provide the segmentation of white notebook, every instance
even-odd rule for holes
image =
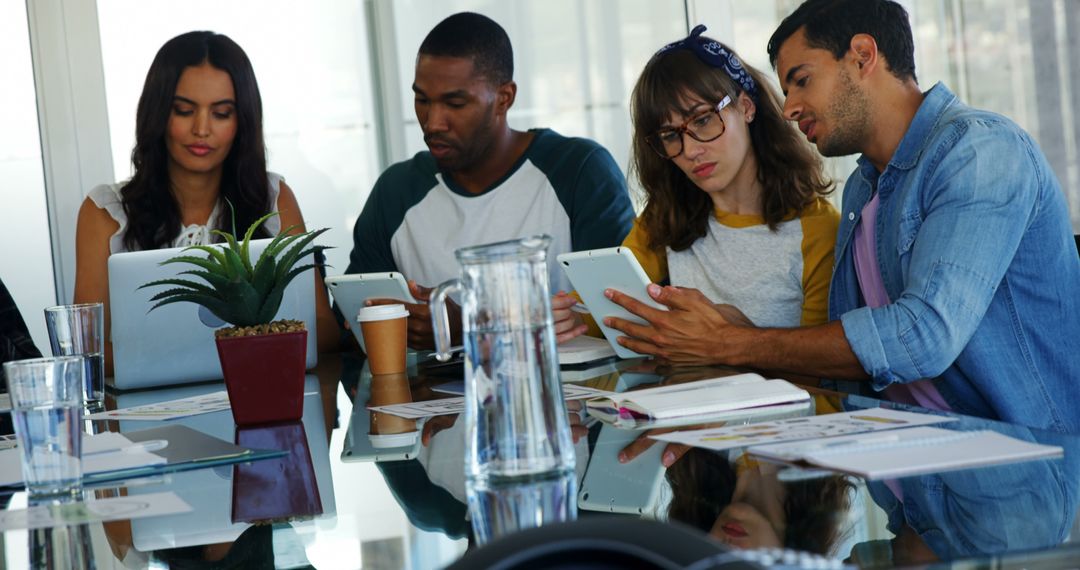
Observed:
[[[756,374],[749,373],[728,377],[716,378],[597,397],[587,400],[586,405],[589,414],[608,423],[629,426],[642,423],[673,425],[710,420],[728,420],[732,412],[740,412],[782,404],[800,407],[809,403],[810,395],[805,390],[783,380],[768,380]]]
[[[804,467],[819,468],[855,475],[871,480],[892,478],[1064,456],[1062,448],[1023,441],[991,431],[954,431],[931,427],[914,427],[882,432],[750,447],[748,453],[766,459]]]

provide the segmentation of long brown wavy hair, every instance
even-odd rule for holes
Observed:
[[[686,49],[676,49],[654,56],[647,64],[632,92],[631,111],[634,128],[632,168],[644,189],[646,204],[639,221],[649,236],[651,248],[657,250],[669,247],[677,252],[689,248],[693,242],[706,235],[710,216],[714,214],[714,206],[708,195],[697,186],[670,160],[661,157],[647,144],[646,137],[658,131],[673,113],[681,112],[680,102],[690,95],[715,104],[728,95],[735,102],[742,90],[724,70],[707,65]],[[794,125],[783,117],[778,95],[762,73],[742,62],[758,86],[755,118],[749,125],[751,144],[758,166],[757,176],[764,188],[762,195],[763,218],[771,230],[793,213],[798,214],[818,197],[832,192],[833,184],[823,171],[822,162]]]
[[[237,230],[242,232],[274,206],[270,203],[262,122],[261,96],[250,61],[239,45],[225,35],[204,31],[194,31],[172,38],[160,48],[149,69],[137,108],[136,125],[136,144],[132,152],[133,177],[121,190],[122,202],[129,223],[123,242],[129,250],[147,250],[165,247],[179,234],[182,226],[180,208],[171,192],[165,136],[179,78],[185,69],[206,62],[230,74],[236,95],[237,133],[225,162],[219,195],[232,205]],[[221,215],[216,229],[232,231],[232,215]],[[256,237],[270,237],[263,226],[256,231]]]

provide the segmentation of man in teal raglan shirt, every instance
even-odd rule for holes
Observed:
[[[567,279],[554,260],[562,252],[618,246],[630,229],[634,216],[624,176],[608,151],[591,140],[563,137],[550,129],[512,130],[506,116],[516,97],[512,50],[507,34],[495,21],[475,13],[459,13],[442,20],[428,35],[419,48],[414,79],[415,111],[429,149],[390,167],[380,176],[354,228],[354,246],[346,273],[398,271],[408,279],[414,297],[425,302],[431,287],[460,274],[454,251],[458,248],[545,233],[552,237],[548,260],[551,291],[569,290]],[[426,304],[409,305],[409,345],[420,350],[433,346],[429,311]]]

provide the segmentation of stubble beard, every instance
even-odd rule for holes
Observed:
[[[862,152],[869,137],[869,103],[864,93],[858,90],[847,71],[843,70],[839,73],[840,85],[837,96],[829,106],[828,112],[832,125],[831,134],[826,138],[818,141],[818,150],[823,156],[830,157],[846,156]]]
[[[463,141],[459,149],[459,155],[455,160],[439,165],[441,169],[449,172],[470,170],[489,157],[495,136],[494,131],[494,106],[492,105],[486,111],[482,122],[477,126],[469,140]]]

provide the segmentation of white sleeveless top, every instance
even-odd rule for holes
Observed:
[[[95,205],[104,210],[119,224],[119,229],[110,237],[110,254],[128,252],[123,240],[128,222],[122,203],[120,190],[127,182],[118,184],[105,184],[94,187],[88,195]],[[218,200],[205,225],[192,224],[182,228],[179,235],[172,240],[168,247],[184,247],[192,245],[204,245],[212,242],[210,231],[216,227],[219,216],[222,215],[222,200]],[[269,184],[268,193],[273,209],[277,210],[277,204],[280,193],[280,185],[285,179],[276,173],[267,172]],[[264,226],[271,235],[277,235],[281,229],[280,216],[274,216],[264,221]]]

